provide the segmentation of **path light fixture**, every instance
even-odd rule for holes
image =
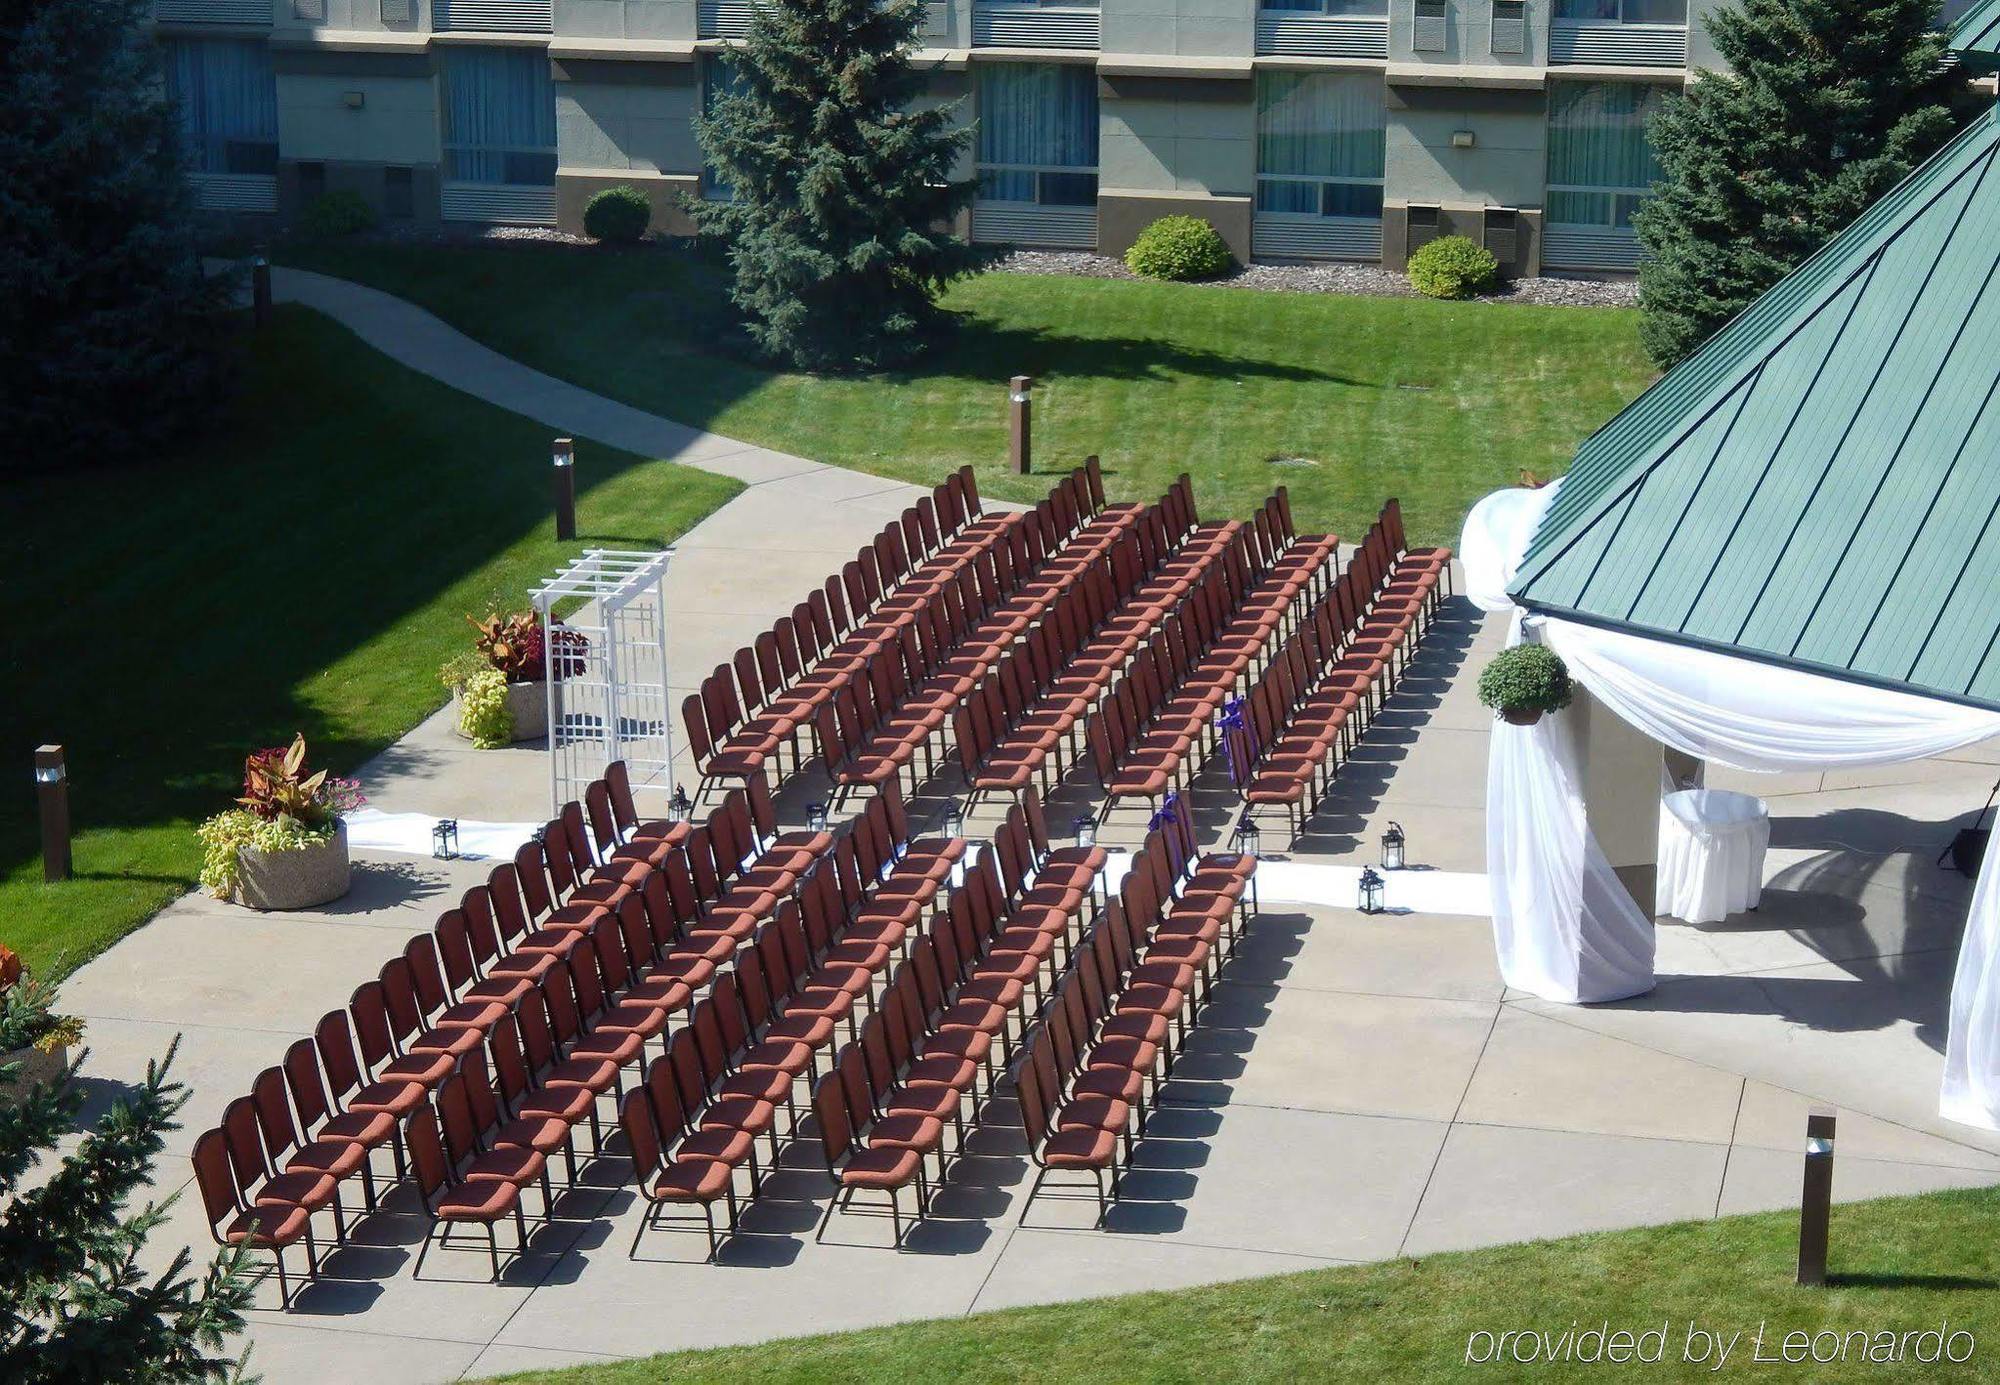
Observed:
[[[552,463],[555,521],[555,536],[558,541],[574,540],[576,536],[575,503],[575,451],[573,439],[562,437],[554,440],[552,451]]]
[[[1362,913],[1371,915],[1385,913],[1385,880],[1371,867],[1364,867],[1360,875],[1358,907]]]
[[[677,822],[686,822],[692,817],[693,805],[684,787],[676,782],[670,799],[668,812],[670,821]]]
[[[1095,818],[1087,813],[1076,818],[1073,827],[1076,843],[1079,848],[1090,848],[1096,845],[1097,823]]]
[[[1231,841],[1232,850],[1240,856],[1260,857],[1261,830],[1247,808],[1238,820],[1233,831]]]
[[[252,258],[253,325],[259,329],[267,326],[271,318],[273,301],[271,267],[267,256],[260,253]]]
[[[1008,404],[1009,453],[1012,469],[1019,475],[1030,475],[1032,460],[1031,433],[1031,397],[1032,379],[1024,374],[1010,378]]]
[[[826,803],[817,801],[807,804],[807,829],[815,834],[827,831],[828,821],[828,808]]]
[[[1796,1282],[1802,1286],[1822,1286],[1825,1281],[1828,1246],[1836,1119],[1833,1108],[1815,1105],[1808,1114]]]
[[[433,827],[433,857],[442,860],[456,859],[460,856],[459,831],[457,820],[450,818],[440,818]]]
[[[1406,840],[1404,832],[1399,823],[1391,821],[1381,841],[1381,864],[1385,870],[1402,870],[1406,864]]]
[[[38,746],[34,754],[34,780],[36,784],[41,830],[42,852],[45,882],[53,883],[68,879],[73,869],[66,766],[63,747],[57,743]]]

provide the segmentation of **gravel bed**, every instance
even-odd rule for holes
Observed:
[[[1209,282],[1276,292],[1317,293],[1402,297],[1416,296],[1403,274],[1366,264],[1337,262],[1247,265]],[[1472,300],[1569,306],[1633,306],[1637,300],[1637,284],[1629,280],[1604,281],[1550,276],[1515,280],[1505,284],[1499,292]],[[1118,259],[1086,252],[1014,251],[996,263],[995,269],[1014,273],[1132,280],[1138,278]]]

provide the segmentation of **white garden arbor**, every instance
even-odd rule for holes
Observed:
[[[674,550],[639,551],[588,549],[531,593],[547,632],[548,746],[552,812],[579,794],[614,761],[624,760],[635,793],[671,794],[674,750],[671,731],[664,581]]]

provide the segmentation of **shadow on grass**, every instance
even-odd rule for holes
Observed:
[[[1826,1279],[1826,1286],[1836,1288],[1872,1288],[1889,1290],[1988,1291],[2000,1288],[2000,1281],[1968,1276],[1858,1272],[1854,1273],[1829,1274]]]

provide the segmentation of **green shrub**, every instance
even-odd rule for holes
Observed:
[[[459,687],[460,706],[459,727],[477,749],[501,748],[511,744],[513,726],[508,704],[508,682],[505,674],[490,667],[471,674]]]
[[[1422,295],[1443,299],[1463,299],[1491,288],[1497,279],[1498,265],[1492,253],[1464,236],[1447,236],[1429,242],[1411,256],[1408,265],[1408,276],[1413,287]]]
[[[1160,218],[1145,228],[1124,255],[1125,265],[1136,274],[1164,280],[1191,280],[1217,276],[1228,270],[1233,260],[1222,235],[1208,222],[1196,216],[1176,215]]]
[[[1571,704],[1573,687],[1564,661],[1545,645],[1523,644],[1503,649],[1481,670],[1477,691],[1479,701],[1500,715],[1555,712]]]
[[[584,213],[584,229],[591,238],[603,242],[626,244],[635,243],[644,235],[650,225],[651,205],[645,194],[631,185],[620,185],[597,192],[589,201]]]
[[[320,195],[304,208],[301,218],[301,227],[309,235],[317,237],[342,237],[373,229],[378,220],[375,208],[357,192],[350,189],[337,189]]]

